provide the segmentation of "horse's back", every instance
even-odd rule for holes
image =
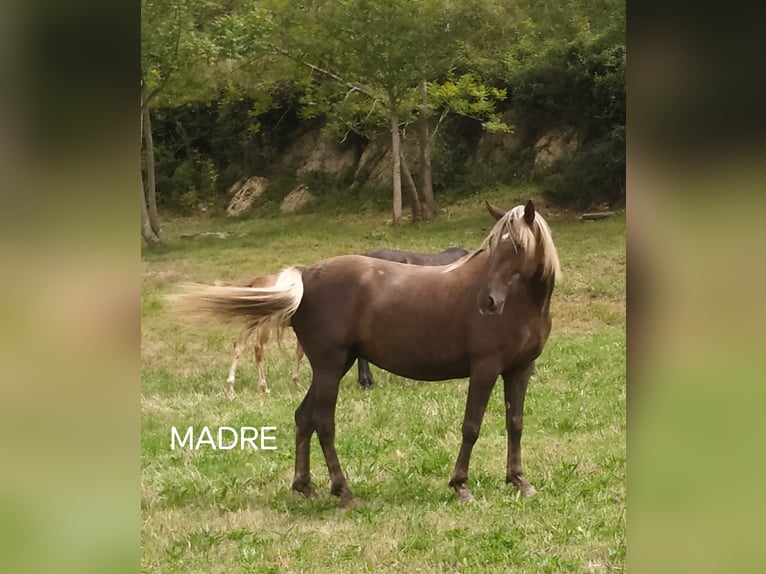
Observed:
[[[416,305],[421,306],[429,304],[428,287],[441,280],[440,273],[435,268],[401,264],[397,262],[357,255],[343,255],[323,260],[302,270],[304,294],[301,306],[296,314],[309,314],[323,317],[323,321],[339,322],[341,317],[348,321],[388,312],[398,312],[400,306]]]

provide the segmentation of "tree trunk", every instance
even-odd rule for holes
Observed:
[[[141,229],[141,234],[148,247],[152,249],[162,247],[162,243],[157,233],[153,229],[149,218],[143,180],[140,157],[140,144],[139,146],[139,157],[138,168],[140,188]],[[140,117],[140,125],[139,144],[143,138],[143,129],[144,115],[142,110]],[[143,83],[142,85],[142,94],[143,92]],[[142,96],[142,105],[143,103],[143,94]]]
[[[419,87],[420,91],[421,104],[418,117],[418,134],[422,175],[422,181],[421,190],[423,198],[423,214],[425,219],[431,219],[435,213],[435,206],[433,192],[431,163],[430,152],[430,143],[427,108],[427,88],[426,81],[422,80]]]
[[[413,221],[419,220],[423,218],[423,206],[418,195],[418,193],[416,185],[409,169],[403,151],[400,150],[401,166],[402,175],[405,182],[412,211],[413,217]]]
[[[154,232],[157,236],[160,232],[160,223],[157,209],[156,194],[155,162],[152,131],[149,106],[147,101],[143,98],[143,117],[142,119],[144,126],[143,130],[146,148],[146,182],[147,186],[146,195],[149,221]],[[145,86],[142,86],[142,99],[145,95]]]
[[[400,223],[402,214],[402,196],[400,152],[400,135],[398,125],[398,116],[396,110],[395,103],[392,96],[390,99],[390,111],[392,150],[393,178],[393,220],[394,224]]]
[[[141,234],[148,247],[152,249],[162,247],[162,243],[159,237],[152,228],[149,218],[148,211],[146,204],[146,199],[144,190],[143,181],[141,181]]]

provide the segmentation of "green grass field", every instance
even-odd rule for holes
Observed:
[[[554,294],[552,305],[553,331],[528,388],[522,449],[526,475],[540,494],[527,500],[504,482],[506,452],[502,384],[495,387],[471,461],[468,484],[476,500],[462,505],[447,484],[458,452],[467,381],[422,382],[406,380],[372,367],[377,386],[366,392],[357,385],[355,367],[343,379],[337,409],[336,447],[351,488],[363,504],[344,511],[330,494],[327,471],[316,436],[312,444],[312,476],[321,496],[311,500],[291,491],[294,442],[293,412],[304,396],[289,380],[294,346],[291,332],[280,347],[273,341],[266,350],[266,376],[272,394],[259,394],[252,351],[242,357],[233,402],[223,394],[237,324],[192,323],[169,314],[162,299],[179,282],[245,279],[293,264],[309,264],[326,257],[384,246],[420,251],[436,251],[451,245],[476,248],[494,223],[482,205],[486,198],[508,209],[535,190],[530,188],[475,195],[452,204],[433,222],[392,227],[386,224],[388,213],[370,209],[264,217],[233,221],[216,218],[165,219],[163,233],[169,247],[162,252],[143,254],[142,313],[142,567],[145,572],[623,572],[625,555],[626,396],[625,391],[625,216],[584,223],[556,210],[541,208],[552,228],[564,275]],[[171,428],[273,426],[277,451],[170,449]],[[179,235],[199,231],[229,231],[231,237],[184,240]],[[305,391],[310,377],[310,366],[304,361],[300,377]]]

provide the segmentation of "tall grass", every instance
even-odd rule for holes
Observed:
[[[377,385],[369,392],[358,387],[354,369],[343,379],[337,409],[336,446],[351,488],[364,504],[343,512],[330,494],[327,471],[316,437],[312,446],[312,475],[321,495],[309,500],[291,491],[294,433],[293,413],[303,396],[290,382],[293,340],[267,347],[266,377],[272,394],[259,394],[252,355],[246,354],[240,364],[236,401],[225,398],[224,385],[237,325],[190,323],[168,314],[162,298],[180,280],[202,281],[243,279],[342,253],[355,253],[382,246],[434,252],[451,245],[476,248],[494,223],[481,204],[485,198],[509,208],[534,189],[478,194],[453,204],[433,222],[392,227],[386,224],[388,214],[371,208],[357,213],[321,212],[236,220],[205,218],[165,220],[163,232],[169,247],[161,253],[144,253],[142,300],[142,567],[149,572],[450,572],[483,571],[538,572],[603,572],[624,570],[625,544],[625,217],[584,223],[543,208],[558,247],[564,275],[552,302],[553,331],[528,390],[522,446],[526,475],[540,494],[528,500],[504,483],[506,447],[501,384],[493,392],[471,463],[468,482],[476,501],[461,505],[447,483],[458,451],[467,384],[465,380],[430,383],[406,380],[372,367]],[[170,449],[171,428],[273,426],[277,451]],[[180,239],[181,234],[210,230],[231,232],[229,238]],[[300,375],[305,390],[311,373],[305,362]]]

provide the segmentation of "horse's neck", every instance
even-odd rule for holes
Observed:
[[[532,300],[536,307],[538,307],[543,314],[548,314],[550,307],[550,302],[554,286],[554,278],[550,276],[545,278],[543,271],[543,267],[541,264],[535,273],[528,282],[528,290]]]

